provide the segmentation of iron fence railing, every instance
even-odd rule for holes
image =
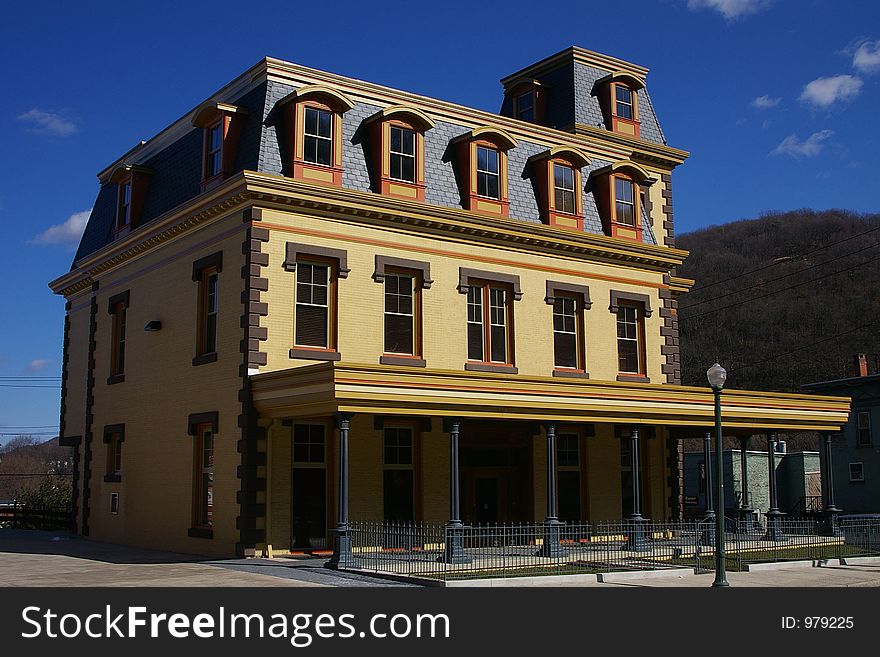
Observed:
[[[69,530],[73,528],[73,518],[71,510],[55,508],[36,508],[15,504],[2,504],[0,508],[0,528],[48,530]]]
[[[419,577],[443,580],[545,575],[588,574],[622,571],[686,568],[701,572],[715,570],[715,522],[703,520],[687,522],[622,521],[549,525],[542,523],[483,525],[455,527],[439,524],[354,521],[352,544],[354,568],[385,575]],[[782,518],[769,523],[743,523],[726,518],[724,538],[727,570],[745,570],[750,563],[801,560],[813,561],[880,554],[880,518],[832,525],[825,521]]]

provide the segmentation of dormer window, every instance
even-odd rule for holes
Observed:
[[[632,137],[639,138],[640,134],[640,127],[638,101],[638,91],[645,87],[642,79],[625,71],[617,71],[597,81],[596,88],[602,108],[606,127],[611,131]]]
[[[650,222],[645,205],[649,186],[657,181],[644,168],[631,162],[621,161],[593,171],[590,175],[604,229],[609,236],[638,241],[642,241],[643,221]]]
[[[332,112],[316,107],[305,107],[304,143],[303,148],[303,160],[308,163],[329,167],[333,165],[334,135],[333,125],[334,121],[334,116]]]
[[[118,195],[117,230],[129,227],[131,218],[131,200],[132,184],[130,176],[119,184]]]
[[[148,168],[127,164],[121,164],[114,167],[106,178],[102,178],[102,183],[109,184],[115,186],[116,202],[115,225],[115,237],[120,237],[137,228],[141,223],[144,202],[152,171]]]
[[[219,184],[233,172],[239,139],[247,111],[243,108],[221,102],[209,101],[200,106],[193,115],[192,125],[203,130],[203,156],[201,190],[205,191]]]
[[[582,193],[583,187],[581,169],[590,163],[590,159],[575,147],[558,146],[533,156],[529,160],[531,166],[538,195],[539,206],[543,222],[548,225],[571,229],[583,230],[583,206]]]
[[[516,146],[516,141],[502,129],[488,126],[473,129],[453,140],[457,153],[457,175],[463,203],[465,209],[498,216],[508,216],[507,151]]]
[[[516,118],[524,121],[533,122],[535,121],[535,93],[533,89],[520,94],[516,97]]]
[[[374,190],[382,195],[424,201],[425,195],[425,156],[424,133],[434,127],[434,121],[418,109],[402,105],[385,108],[365,120],[369,126],[373,164],[371,172]]]
[[[308,182],[338,186],[342,185],[342,135],[343,115],[355,106],[344,94],[331,88],[318,85],[308,85],[299,88],[277,103],[282,106],[287,144],[284,165],[285,175]]]
[[[390,128],[390,177],[395,180],[411,183],[415,182],[416,156],[415,151],[415,131],[401,126],[393,125]]]

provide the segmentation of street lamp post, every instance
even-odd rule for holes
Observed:
[[[714,393],[716,438],[715,453],[715,498],[717,509],[715,514],[716,526],[715,556],[716,568],[716,575],[712,587],[729,587],[726,577],[725,564],[724,524],[723,463],[722,439],[721,404],[721,394],[727,375],[726,370],[716,362],[707,372],[707,379]]]

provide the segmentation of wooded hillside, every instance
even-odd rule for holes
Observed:
[[[677,274],[698,281],[692,291],[680,298],[679,318],[683,384],[706,386],[705,370],[717,359],[727,370],[730,388],[796,391],[802,383],[853,376],[853,353],[868,353],[869,372],[877,372],[880,349],[880,214],[862,215],[840,210],[822,211],[800,210],[782,213],[772,213],[753,220],[743,220],[679,235],[675,245],[692,253]]]

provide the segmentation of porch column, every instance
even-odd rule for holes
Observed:
[[[450,418],[446,424],[450,437],[450,519],[446,528],[445,545],[445,553],[441,559],[448,563],[470,563],[473,559],[464,552],[462,539],[463,527],[460,517],[460,484],[459,461],[459,441],[461,418]]]
[[[352,531],[349,525],[348,508],[348,477],[349,473],[348,456],[349,428],[353,413],[337,413],[335,417],[339,433],[339,444],[338,453],[339,467],[337,505],[337,524],[333,531],[334,535],[334,549],[332,557],[327,563],[327,567],[335,569],[354,566],[354,561],[352,552],[351,535]]]
[[[841,532],[838,522],[838,516],[842,510],[837,508],[834,501],[832,457],[832,447],[831,443],[832,435],[830,432],[822,432],[823,441],[824,459],[820,459],[820,466],[822,466],[822,483],[824,500],[825,530],[827,535],[832,536],[840,536]]]
[[[639,425],[632,425],[630,432],[632,481],[633,511],[630,517],[630,531],[626,548],[635,551],[644,551],[648,549],[645,539],[644,526],[645,521],[641,514],[640,499],[639,447]]]
[[[775,455],[776,451],[777,433],[771,430],[768,434],[768,471],[769,479],[769,508],[766,514],[767,518],[767,531],[764,537],[765,540],[778,541],[783,539],[782,531],[780,527],[780,518],[783,514],[779,512],[778,508],[777,489]]]
[[[547,457],[547,509],[544,524],[544,541],[538,555],[548,557],[557,557],[562,555],[566,552],[560,545],[558,512],[557,511],[557,461],[556,438],[556,426],[553,422],[545,424]]]

